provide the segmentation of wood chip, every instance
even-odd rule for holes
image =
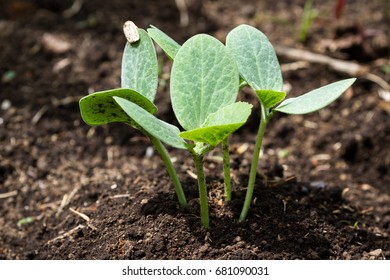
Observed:
[[[0,195],[0,199],[3,199],[15,196],[19,193],[15,190],[16,191],[13,191],[5,193],[1,193]]]

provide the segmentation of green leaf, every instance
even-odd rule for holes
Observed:
[[[190,140],[197,142],[201,142],[209,144],[212,146],[216,146],[224,139],[239,128],[245,123],[251,112],[252,105],[244,102],[238,102],[226,106],[220,109],[216,112],[209,115],[204,124],[203,127],[183,132],[180,133],[180,136],[185,139]]]
[[[165,33],[156,27],[152,25],[151,24],[151,28],[148,28],[147,31],[150,37],[159,45],[169,58],[173,61],[177,53],[180,48],[180,45],[174,40]]]
[[[356,78],[351,78],[329,84],[320,88],[311,91],[305,94],[298,97],[294,98],[287,99],[273,110],[289,114],[303,114],[310,113],[316,111],[325,107],[331,103],[339,97],[344,92],[355,82]]]
[[[127,42],[124,51],[122,62],[121,87],[124,88],[129,88],[140,93],[153,102],[157,91],[158,81],[158,62],[153,42],[145,30],[141,29],[138,29],[140,40],[131,44]]]
[[[285,98],[286,94],[285,92],[281,92],[270,90],[255,90],[256,94],[259,99],[259,100],[263,105],[265,109],[271,108],[280,102]]]
[[[116,104],[112,98],[114,96],[118,96],[126,99],[138,105],[147,111],[152,114],[156,112],[157,108],[146,97],[135,91],[128,89],[123,89],[116,89],[98,92],[89,95],[82,98],[79,102],[80,111],[83,119],[87,124],[92,126],[105,124],[113,122],[124,122],[136,127],[136,125],[130,117]]]
[[[250,86],[256,90],[271,90],[279,92],[282,91],[283,83],[280,66],[274,49],[266,36],[262,32],[255,28],[248,25],[240,25],[232,30],[227,36],[226,43],[227,48],[233,55],[236,61],[240,74],[247,82]]]
[[[180,132],[178,128],[157,118],[156,117],[139,106],[127,100],[120,97],[113,97],[117,103],[129,117],[137,123],[143,130],[167,144],[172,146],[176,148],[187,149],[188,145],[179,135]]]
[[[209,115],[206,120],[202,126],[203,127],[236,123],[245,123],[251,112],[252,105],[246,102],[235,102],[237,103],[230,104],[226,106],[221,108],[216,112]]]
[[[220,108],[233,103],[236,99],[238,93],[239,83],[239,75],[235,61],[229,53],[224,45],[216,39],[206,34],[199,34],[186,41],[176,54],[171,73],[171,100],[173,109],[178,120],[182,127],[189,130],[201,127],[208,115],[215,112]]]

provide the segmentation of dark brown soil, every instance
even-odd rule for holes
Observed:
[[[189,201],[188,209],[181,209],[162,163],[157,155],[145,156],[150,142],[135,130],[120,124],[91,128],[82,122],[78,107],[78,99],[90,92],[119,87],[121,55],[125,40],[121,30],[124,21],[131,19],[140,27],[145,28],[152,24],[165,31],[181,43],[194,34],[204,32],[223,40],[229,30],[241,23],[253,24],[268,35],[272,43],[310,50],[366,65],[374,73],[389,82],[389,11],[385,1],[348,1],[342,17],[337,22],[333,16],[334,1],[314,1],[320,14],[311,27],[307,43],[299,43],[297,37],[304,1],[211,1],[189,0],[190,26],[180,28],[178,11],[173,0],[155,1],[84,1],[82,9],[70,17],[63,16],[73,1],[19,0],[3,0],[0,4],[0,180],[0,259],[390,259],[390,103],[378,95],[379,86],[361,78],[341,99],[322,111],[305,116],[276,115],[268,127],[259,171],[267,176],[267,184],[259,175],[252,207],[247,220],[241,224],[237,220],[242,206],[258,120],[255,112],[246,126],[232,137],[233,202],[226,205],[223,200],[223,184],[219,149],[208,155],[205,162],[209,191],[211,227],[207,231],[200,226],[199,209],[196,180],[191,177],[195,167],[185,151],[170,150]],[[348,77],[316,63],[308,67],[283,72],[286,85],[291,87],[290,96]],[[159,118],[175,122],[169,103],[168,64],[163,73],[157,101]],[[239,97],[253,103],[258,110],[255,98],[245,89]],[[331,52],[325,46],[330,42],[345,43]],[[293,62],[280,57],[282,65]]]

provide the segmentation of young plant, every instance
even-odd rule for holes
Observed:
[[[138,28],[139,40],[136,42],[126,44],[122,61],[121,88],[98,92],[94,93],[82,98],[79,103],[82,117],[85,122],[92,126],[101,125],[114,122],[123,122],[139,130],[149,138],[161,157],[165,165],[174,186],[179,202],[182,207],[186,207],[187,203],[185,195],[171,160],[165,148],[158,138],[149,133],[139,125],[136,121],[123,111],[121,107],[114,101],[113,97],[125,99],[130,103],[138,106],[150,114],[154,114],[157,109],[153,102],[157,91],[158,79],[158,66],[157,59],[153,43],[146,31]]]
[[[313,0],[306,0],[305,3],[302,16],[300,28],[299,33],[299,39],[302,43],[306,42],[307,36],[310,28],[312,24],[319,14],[317,10],[313,8]]]
[[[305,114],[313,112],[325,107],[335,100],[355,82],[355,78],[348,79],[333,83],[314,90],[298,97],[285,99],[286,94],[283,90],[283,80],[279,64],[273,47],[266,36],[262,32],[255,28],[247,25],[240,25],[231,31],[227,37],[227,47],[236,60],[241,78],[254,90],[260,102],[261,118],[252,160],[251,165],[246,196],[240,218],[240,222],[246,219],[252,200],[260,152],[263,138],[266,127],[272,117],[276,112],[280,112],[290,114]]]
[[[169,36],[154,26],[147,29],[149,36],[161,47],[168,57],[169,59],[173,61],[175,57],[181,46]],[[231,201],[231,189],[230,166],[229,143],[229,137],[224,138],[222,141],[223,165],[224,177],[224,187],[225,201]]]
[[[161,121],[141,107],[120,97],[113,97],[126,114],[148,133],[173,147],[187,149],[193,157],[197,174],[200,203],[201,222],[204,227],[209,228],[208,198],[206,182],[203,167],[203,160],[206,153],[214,149],[217,145],[226,140],[228,136],[244,124],[251,113],[251,105],[243,102],[236,102],[239,86],[239,74],[235,61],[224,45],[209,35],[201,34],[188,39],[171,57],[173,61],[171,76],[171,99],[173,110],[180,124],[185,130],[180,132],[178,128]],[[188,144],[185,140],[191,141]]]

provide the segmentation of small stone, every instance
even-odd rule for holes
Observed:
[[[11,108],[11,102],[7,99],[5,99],[1,104],[1,106],[0,106],[2,110],[6,111],[7,110],[10,108]]]
[[[236,236],[234,240],[232,240],[236,243],[240,242],[242,240],[240,236]]]
[[[369,253],[370,256],[375,256],[373,257],[378,258],[382,253],[382,249],[378,249],[374,250],[370,252]]]
[[[68,42],[56,35],[48,33],[44,33],[42,37],[42,45],[45,50],[51,53],[57,54],[61,54],[66,52],[69,51],[72,47],[72,45]]]
[[[142,205],[144,205],[148,203],[148,199],[142,199],[141,202]]]

